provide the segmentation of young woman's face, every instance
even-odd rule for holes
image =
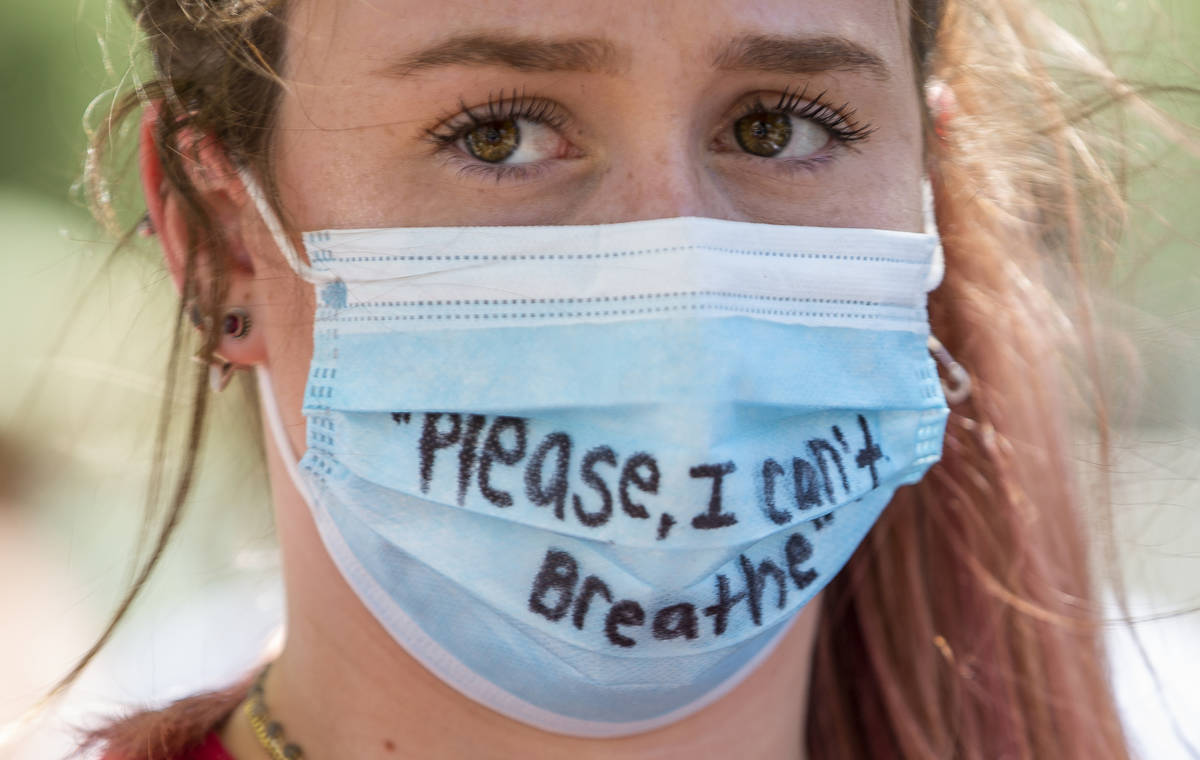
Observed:
[[[283,98],[277,133],[278,172],[284,201],[301,229],[397,226],[584,224],[689,215],[773,223],[919,230],[922,153],[918,94],[907,44],[908,20],[896,0],[438,0],[322,0],[291,5],[285,76],[293,84]]]
[[[923,159],[920,91],[913,72],[906,3],[885,0],[289,0],[282,97],[272,136],[277,186],[291,222],[301,230],[368,227],[597,224],[685,216],[780,224],[921,231]],[[294,453],[306,448],[302,398],[312,353],[314,290],[288,270],[252,206],[234,192],[223,203],[252,263],[238,270],[228,303],[247,306],[255,326],[248,340],[224,339],[220,347],[238,364],[266,363]],[[296,630],[316,630],[329,621],[358,619],[362,631],[376,631],[339,583],[298,493],[290,487],[277,458],[272,458],[277,521]],[[811,601],[755,687],[766,701],[794,700],[796,684],[805,683],[819,605]],[[754,719],[787,719],[779,734],[793,736],[789,712]],[[444,368],[446,383],[456,382],[453,366]],[[339,636],[352,623],[329,623]]]

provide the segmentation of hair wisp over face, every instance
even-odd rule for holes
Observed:
[[[1071,122],[1080,99],[1100,93],[1112,104],[1138,102],[1108,71],[1087,72],[1096,89],[1078,96],[1057,86],[1047,60],[1060,32],[1022,0],[916,0],[908,5],[913,66],[922,87],[936,79],[953,96],[955,112],[926,120],[925,147],[946,258],[945,280],[929,301],[934,332],[971,375],[974,393],[951,410],[942,460],[920,484],[901,490],[847,567],[827,587],[817,644],[806,740],[812,758],[1035,757],[1121,759],[1128,754],[1109,687],[1100,630],[1102,616],[1088,566],[1083,496],[1072,480],[1066,375],[1051,359],[1067,352],[1080,357],[1090,384],[1086,400],[1103,431],[1107,424],[1102,380],[1088,300],[1090,261],[1109,254],[1113,225],[1089,222],[1121,218],[1120,194],[1089,148],[1087,124]],[[272,171],[273,121],[280,95],[286,1],[132,0],[128,5],[154,59],[156,78],[121,97],[97,130],[87,172],[98,219],[112,221],[104,181],[105,158],[122,124],[141,107],[156,109],[154,148],[163,167],[165,189],[183,200],[189,246],[168,374],[169,388],[178,388],[190,326],[184,312],[194,306],[206,320],[202,352],[210,356],[219,339],[214,325],[227,296],[230,269],[220,225],[214,223],[194,182],[195,137],[201,135],[225,149],[230,161],[262,179],[267,200],[285,222]],[[188,391],[192,402],[179,478],[162,496],[155,482],[149,505],[166,504],[154,547],[110,625],[55,691],[69,685],[111,635],[161,556],[184,509],[206,418],[207,377],[197,372]],[[144,742],[145,724],[118,723],[92,736],[123,751]],[[1059,304],[1047,285],[1058,268],[1072,272],[1067,304]],[[158,437],[160,466],[171,425],[172,392],[164,403]]]

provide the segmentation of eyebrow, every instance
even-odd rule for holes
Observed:
[[[391,76],[402,77],[430,69],[451,66],[500,66],[522,71],[544,72],[567,71],[618,73],[627,66],[629,54],[610,41],[593,37],[578,37],[552,40],[543,38],[491,33],[473,33],[454,36],[396,60],[384,66],[378,73]]]
[[[769,71],[792,74],[810,74],[831,71],[845,71],[861,73],[879,80],[887,80],[892,72],[881,56],[857,43],[840,36],[746,35],[733,39],[713,56],[713,68],[729,70]]]
[[[468,33],[450,37],[413,53],[404,55],[384,65],[375,73],[393,77],[405,77],[432,69],[454,66],[498,66],[520,71],[543,72],[576,71],[594,73],[620,74],[628,69],[631,51],[604,38],[586,37],[551,39],[499,33]],[[836,35],[812,36],[790,35],[741,35],[716,50],[711,60],[712,67],[721,70],[759,71],[792,74],[812,74],[829,71],[851,71],[886,81],[891,71],[882,57],[857,43]]]

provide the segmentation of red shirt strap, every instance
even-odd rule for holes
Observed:
[[[184,754],[180,756],[179,760],[234,760],[220,741],[218,735],[215,731],[209,733],[201,744],[197,745]]]

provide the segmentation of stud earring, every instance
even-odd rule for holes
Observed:
[[[252,324],[249,314],[244,309],[237,307],[231,307],[225,313],[222,324],[223,332],[234,339],[243,339],[250,331]]]
[[[199,354],[193,357],[194,361],[208,365],[208,377],[210,389],[215,393],[224,390],[230,382],[238,366],[214,351],[208,359]],[[239,307],[230,307],[226,311],[222,320],[222,333],[236,340],[241,340],[250,332],[252,321],[247,311]],[[198,308],[193,304],[188,310],[191,321],[199,327],[208,321],[200,317]]]

